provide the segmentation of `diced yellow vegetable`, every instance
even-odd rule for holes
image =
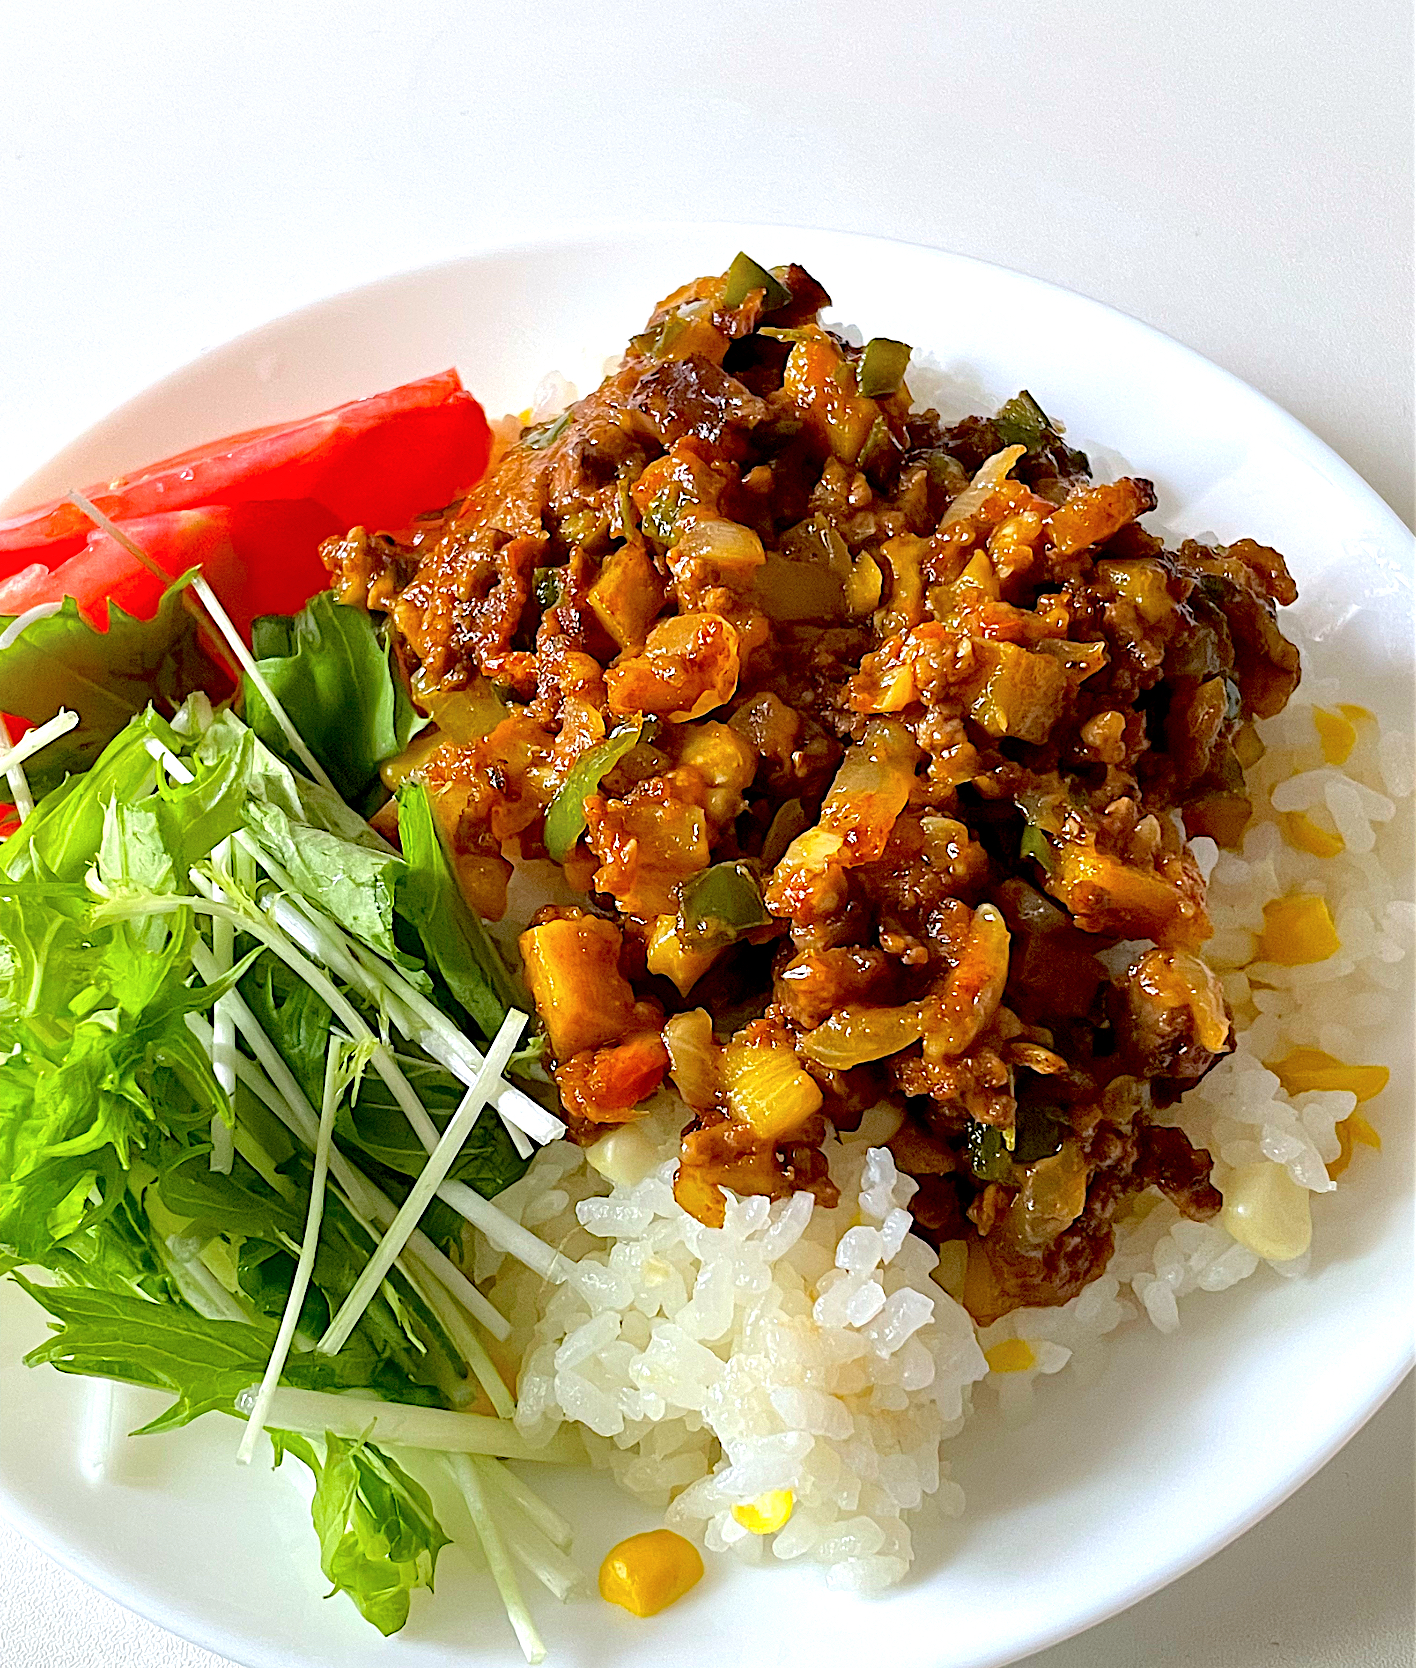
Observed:
[[[920,1039],[926,1031],[919,1002],[896,1007],[849,1004],[836,1010],[821,1024],[801,1037],[800,1046],[803,1053],[816,1062],[831,1069],[844,1070],[897,1053]]]
[[[679,935],[677,915],[669,913],[657,916],[647,938],[646,963],[649,973],[669,978],[682,995],[686,995],[697,981],[710,967],[723,946],[719,945],[706,949],[686,945]]]
[[[587,1163],[614,1186],[634,1187],[657,1168],[660,1161],[658,1151],[653,1141],[637,1124],[629,1123],[611,1129],[584,1150]]]
[[[704,720],[680,730],[680,764],[690,766],[703,777],[708,790],[705,796],[705,809],[716,823],[723,824],[737,816],[743,808],[743,792],[754,778],[758,762],[756,753],[735,729],[714,720]]]
[[[604,1559],[598,1576],[601,1597],[640,1617],[652,1616],[684,1596],[703,1577],[704,1567],[700,1553],[688,1540],[666,1528],[634,1535],[614,1546]]]
[[[820,1108],[823,1097],[819,1085],[801,1068],[792,1050],[730,1042],[723,1050],[721,1069],[730,1115],[765,1138],[779,1141],[792,1133]]]
[[[1068,687],[1067,675],[1059,661],[1051,655],[1035,653],[1012,644],[978,640],[973,643],[977,672],[966,689],[972,718],[991,735],[1015,737],[1033,743],[1043,743],[1062,711]]]
[[[587,594],[587,601],[602,625],[621,649],[636,650],[644,644],[649,628],[663,604],[663,584],[644,546],[636,541],[624,545],[607,557],[601,572]]]
[[[619,971],[621,932],[611,923],[595,917],[580,915],[551,920],[524,932],[519,939],[526,981],[549,1034],[554,1054],[562,1061],[586,1048],[601,1046],[619,1039],[628,1024],[634,1004],[634,993]]]
[[[500,921],[506,910],[507,892],[512,866],[506,859],[494,854],[455,852],[452,858],[459,886],[465,899],[475,913],[490,921]]]
[[[793,404],[816,439],[828,446],[839,461],[853,466],[881,409],[875,401],[857,394],[854,377],[847,372],[838,345],[815,325],[804,327],[792,349],[783,373],[782,395]]]
[[[731,1506],[731,1515],[740,1525],[756,1535],[769,1535],[782,1528],[791,1516],[795,1502],[792,1490],[778,1489],[765,1492],[752,1502]]]
[[[1360,705],[1345,703],[1340,703],[1338,711],[1356,730],[1362,727],[1376,724],[1375,716],[1370,710]]]
[[[1020,1245],[1035,1248],[1052,1243],[1063,1229],[1081,1214],[1086,1201],[1089,1171],[1077,1140],[1066,1139],[1056,1154],[1041,1159],[1027,1166],[1023,1183],[1004,1219],[1004,1230]]]
[[[1344,851],[1344,842],[1341,836],[1325,829],[1315,822],[1305,812],[1291,812],[1284,815],[1283,822],[1286,835],[1292,845],[1299,849],[1322,858],[1330,858]]]
[[[420,694],[419,704],[428,711],[443,739],[469,746],[481,739],[509,716],[508,706],[494,691],[492,684],[484,677],[478,676],[465,688],[449,691],[433,689]]]
[[[1168,572],[1161,564],[1150,558],[1105,560],[1097,564],[1097,574],[1113,585],[1120,596],[1130,602],[1144,621],[1153,626],[1174,614],[1176,603],[1170,593]]]
[[[384,786],[393,792],[440,747],[446,745],[448,738],[440,729],[432,728],[428,732],[417,737],[402,751],[383,761],[379,768],[379,773]]]
[[[1386,1087],[1390,1076],[1389,1068],[1379,1065],[1350,1065],[1321,1050],[1301,1047],[1291,1052],[1284,1060],[1266,1063],[1268,1069],[1277,1075],[1287,1093],[1295,1095],[1311,1091],[1351,1091],[1360,1104],[1375,1097]]]
[[[1313,711],[1313,720],[1326,762],[1334,766],[1342,765],[1351,753],[1357,738],[1354,725],[1345,715],[1316,707]]]
[[[695,1111],[702,1111],[714,1105],[719,1089],[718,1049],[713,1037],[711,1017],[705,1009],[698,1008],[672,1015],[665,1023],[661,1037],[670,1057],[670,1074],[675,1087],[688,1106]]]
[[[1265,927],[1258,939],[1257,960],[1285,966],[1305,965],[1326,960],[1341,947],[1326,900],[1315,895],[1296,895],[1264,905]]]
[[[1266,1160],[1234,1169],[1222,1187],[1224,1202],[1221,1221],[1232,1237],[1264,1259],[1279,1262],[1299,1257],[1310,1247],[1311,1233],[1309,1191],[1293,1180],[1283,1165]]]
[[[1325,1166],[1331,1180],[1337,1180],[1350,1165],[1354,1144],[1360,1144],[1381,1151],[1381,1138],[1361,1114],[1355,1112],[1335,1125],[1335,1130],[1340,1143],[1340,1155]]]
[[[869,554],[863,553],[853,561],[851,576],[847,586],[847,601],[852,614],[859,616],[872,612],[880,603],[883,585],[883,577],[881,569]]]
[[[985,1358],[991,1371],[1002,1374],[1029,1370],[1036,1365],[1036,1355],[1027,1341],[1020,1339],[1005,1339],[985,1351]]]

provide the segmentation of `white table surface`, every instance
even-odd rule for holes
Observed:
[[[1411,15],[1403,0],[1293,0],[1283,9],[1255,0],[873,0],[715,0],[489,6],[449,0],[74,3],[0,6],[0,497],[98,416],[209,346],[321,295],[508,237],[632,216],[815,223],[902,237],[987,258],[1093,295],[1168,331],[1272,396],[1331,444],[1412,521]],[[1299,1495],[1209,1564],[1121,1617],[1034,1659],[1035,1668],[1398,1668],[1413,1661],[1413,1406],[1411,1384]],[[0,1665],[17,1668],[224,1668],[82,1586],[0,1524]]]

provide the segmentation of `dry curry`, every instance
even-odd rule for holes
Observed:
[[[357,529],[323,549],[341,599],[388,614],[414,698],[434,722],[403,762],[430,790],[472,905],[500,919],[513,863],[549,858],[578,902],[545,907],[519,939],[525,976],[548,1036],[561,1108],[577,1141],[635,1118],[667,1076],[688,1107],[675,1195],[702,1222],[722,1221],[725,1190],[777,1197],[803,1188],[834,1204],[820,1141],[886,1100],[906,1114],[891,1149],[920,1186],[912,1207],[920,1234],[967,1245],[966,1306],[984,1323],[1018,1306],[1063,1303],[1106,1266],[1117,1209],[1149,1187],[1198,1219],[1220,1209],[1208,1157],[1158,1115],[1233,1045],[1226,1002],[1199,952],[1209,934],[1204,881],[1186,837],[1235,844],[1249,817],[1242,770],[1258,747],[1250,721],[1280,711],[1299,679],[1298,655],[1275,621],[1296,593],[1280,554],[1250,541],[1169,549],[1140,523],[1157,501],[1145,479],[1093,483],[1087,460],[1027,393],[955,425],[911,408],[907,345],[881,337],[856,347],[820,323],[827,292],[797,265],[768,270],[741,255],[725,274],[693,281],[661,302],[605,383],[551,422],[523,429],[473,492],[402,540]]]

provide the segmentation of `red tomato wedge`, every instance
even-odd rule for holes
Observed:
[[[317,552],[321,542],[344,531],[346,526],[321,505],[305,500],[206,505],[124,520],[116,525],[172,578],[198,565],[247,641],[252,618],[261,613],[294,613],[330,580]],[[38,605],[74,596],[81,613],[98,629],[107,630],[110,601],[137,618],[152,618],[166,586],[122,545],[101,530],[93,529],[79,551],[51,570],[36,562],[0,581],[0,615],[18,615]]]
[[[217,440],[114,480],[87,487],[85,495],[116,522],[204,505],[306,499],[324,508],[342,531],[356,523],[377,531],[402,527],[420,513],[451,501],[480,478],[490,452],[490,434],[484,413],[452,369],[293,423],[276,425]],[[37,562],[51,569],[84,550],[93,526],[76,506],[58,500],[0,521],[0,574],[14,573]],[[253,613],[276,611],[263,597]]]

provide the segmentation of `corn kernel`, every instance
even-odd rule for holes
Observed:
[[[752,1502],[731,1506],[731,1515],[742,1527],[757,1535],[766,1535],[774,1533],[785,1525],[793,1512],[794,1496],[791,1490],[778,1489],[765,1492]]]
[[[1357,739],[1355,727],[1346,716],[1316,707],[1313,711],[1313,720],[1325,759],[1329,765],[1338,766],[1344,763],[1352,751]]]
[[[704,1567],[700,1552],[683,1537],[665,1528],[634,1535],[614,1546],[603,1561],[599,1574],[599,1590],[602,1598],[642,1617],[652,1616],[684,1596],[703,1577]]]
[[[1324,1051],[1312,1048],[1294,1049],[1283,1061],[1266,1062],[1267,1068],[1278,1076],[1286,1092],[1291,1095],[1314,1091],[1347,1091],[1353,1093],[1360,1104],[1378,1095],[1387,1085],[1390,1075],[1388,1068],[1378,1065],[1349,1065]]]
[[[1356,1112],[1336,1124],[1335,1131],[1340,1143],[1340,1152],[1338,1157],[1325,1166],[1330,1179],[1336,1181],[1348,1167],[1351,1161],[1354,1145],[1358,1143],[1381,1151],[1381,1138],[1362,1115]]]
[[[1309,1191],[1296,1183],[1282,1165],[1266,1160],[1234,1169],[1222,1188],[1224,1205],[1220,1221],[1234,1239],[1264,1259],[1277,1262],[1293,1260],[1308,1250],[1311,1238]]]
[[[1376,721],[1374,714],[1368,709],[1360,705],[1340,702],[1338,710],[1356,730],[1365,726],[1376,726]]]
[[[1298,895],[1274,901],[1264,906],[1265,927],[1258,940],[1256,959],[1287,967],[1325,961],[1341,947],[1327,903],[1323,898],[1311,895]]]
[[[991,1371],[998,1373],[1008,1373],[1028,1370],[1036,1364],[1036,1356],[1028,1342],[1020,1339],[1005,1339],[985,1351],[985,1358]]]
[[[1284,815],[1283,821],[1285,833],[1291,844],[1299,849],[1321,858],[1329,858],[1337,855],[1345,849],[1342,837],[1323,828],[1303,812],[1291,812]]]

